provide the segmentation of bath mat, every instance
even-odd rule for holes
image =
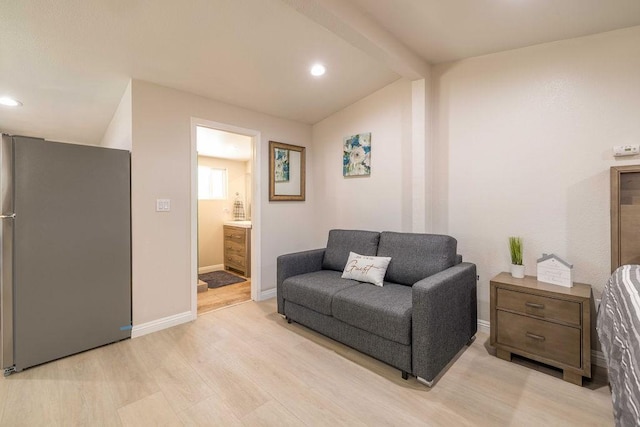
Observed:
[[[199,279],[207,283],[208,288],[217,288],[229,285],[247,281],[243,278],[225,271],[214,271],[209,273],[199,274]]]

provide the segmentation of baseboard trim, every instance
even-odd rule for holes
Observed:
[[[603,353],[600,351],[596,350],[592,350],[591,353],[591,359],[592,365],[595,365],[599,367],[607,368],[606,360]]]
[[[185,312],[159,319],[138,325],[134,325],[132,329],[132,333],[131,337],[134,338],[142,336],[178,325],[184,323],[195,320],[192,311]]]
[[[490,322],[484,320],[478,319],[477,324],[478,328],[478,332],[487,333],[485,334],[490,334]]]
[[[275,298],[277,294],[277,290],[275,288],[260,292],[258,301],[263,301],[268,299]]]
[[[198,274],[202,274],[211,272],[216,271],[224,270],[224,264],[216,264],[218,265],[214,265],[206,266],[198,268]]]
[[[607,368],[606,360],[603,353],[597,350],[591,350],[591,361],[592,365],[596,365],[597,367]],[[478,327],[478,331],[483,333],[490,334],[490,322],[484,320],[478,319],[477,323]]]

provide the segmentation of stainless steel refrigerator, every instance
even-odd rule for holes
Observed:
[[[0,154],[0,261],[0,363],[5,375],[53,360],[130,337],[131,332],[130,155],[128,151],[53,142],[32,138],[2,135]]]

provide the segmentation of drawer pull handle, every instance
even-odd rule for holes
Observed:
[[[528,332],[527,331],[525,335],[530,338],[540,341],[544,341],[546,337],[538,335]]]
[[[544,308],[544,304],[539,304],[530,302],[526,302],[525,305],[528,307],[539,309],[543,309]]]

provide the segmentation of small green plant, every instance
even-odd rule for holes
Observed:
[[[522,265],[522,237],[509,237],[509,246],[512,264],[517,265]]]

